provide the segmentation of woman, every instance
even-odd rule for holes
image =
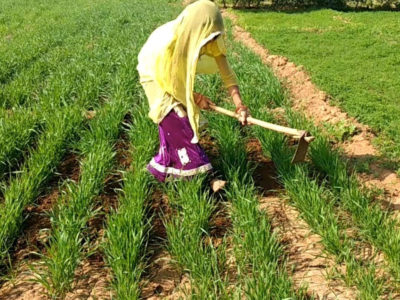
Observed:
[[[226,50],[223,39],[224,29],[222,17],[217,6],[211,0],[200,0],[188,5],[176,19],[161,26],[152,33],[141,50],[138,57],[138,69],[140,80],[149,102],[150,109],[149,116],[159,127],[160,148],[158,153],[150,162],[146,168],[160,181],[164,181],[168,176],[179,177],[188,177],[211,170],[212,166],[203,150],[198,143],[200,109],[209,109],[210,99],[203,95],[193,92],[195,73],[211,73],[220,72],[222,79],[232,98],[239,116],[239,120],[243,125],[247,123],[248,109],[243,105],[235,75],[229,66],[226,57]]]

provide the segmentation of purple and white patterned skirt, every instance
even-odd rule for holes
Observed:
[[[212,169],[210,162],[205,153],[198,143],[192,145],[191,141],[194,135],[187,116],[181,117],[172,109],[159,124],[159,134],[160,146],[158,154],[154,156],[147,166],[147,168],[159,181],[163,182],[168,177],[184,177],[189,178],[197,174],[206,172]]]

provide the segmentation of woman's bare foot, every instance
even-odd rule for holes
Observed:
[[[224,188],[227,182],[227,181],[216,179],[212,179],[214,180],[211,180],[210,184],[212,189],[214,193],[219,191]]]

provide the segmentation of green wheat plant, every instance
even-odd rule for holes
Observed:
[[[211,115],[207,117],[210,123],[210,133],[216,140],[220,153],[218,165],[219,172],[229,181],[226,190],[226,197],[230,200],[232,208],[230,212],[233,224],[233,241],[234,251],[237,262],[237,271],[241,284],[241,288],[248,299],[277,299],[292,298],[300,299],[304,297],[303,290],[295,292],[291,281],[285,269],[285,261],[283,249],[276,236],[272,231],[267,215],[258,209],[259,201],[252,177],[254,166],[248,161],[243,137],[241,135],[236,121],[219,116]]]
[[[345,279],[348,284],[358,286],[361,298],[366,299],[372,296],[376,297],[383,293],[383,284],[381,280],[369,275],[375,268],[374,264],[366,265],[361,261],[356,259],[354,243],[347,237],[335,211],[333,198],[325,183],[310,178],[311,172],[307,165],[295,166],[290,163],[293,151],[288,148],[286,139],[282,135],[254,126],[253,133],[261,142],[265,154],[271,157],[277,169],[279,178],[292,201],[294,206],[300,211],[302,217],[321,238],[326,251],[334,255],[338,263],[345,262],[348,267]],[[254,86],[260,87],[251,92],[251,96],[244,93],[255,117],[268,121],[274,122],[274,118],[263,108],[266,104],[271,107],[284,106],[286,102],[283,89],[279,98],[275,96],[276,91],[280,90],[278,81],[266,67],[256,68],[246,68],[242,63],[237,67],[239,77],[244,76],[252,78],[255,82],[244,82],[244,88]],[[235,42],[233,46],[236,51],[240,52],[249,65],[261,64],[260,60],[247,49]],[[262,82],[268,82],[267,86],[276,85],[272,90],[270,94],[268,88],[260,88],[265,86]],[[266,103],[261,99],[269,99]]]
[[[157,143],[157,137],[154,125],[150,121],[146,114],[147,108],[143,94],[141,94],[140,103],[132,109],[132,124],[129,130],[129,138],[131,145],[133,160],[130,170],[126,171],[124,174],[122,191],[119,197],[119,203],[118,208],[112,211],[107,219],[104,247],[104,251],[107,262],[111,268],[113,275],[113,279],[112,286],[116,294],[119,299],[139,299],[140,295],[140,278],[146,264],[145,256],[148,234],[150,228],[149,219],[146,218],[149,199],[152,192],[152,179],[145,167],[155,150],[155,146]]]
[[[39,123],[35,114],[31,114],[29,110],[17,111],[12,117],[6,119],[1,117],[0,122],[0,180],[4,178],[6,174],[20,164],[23,157],[24,150],[31,145],[32,141],[37,134],[40,128]]]
[[[169,182],[166,187],[168,197],[170,202],[176,210],[176,214],[171,217],[171,220],[166,221],[166,228],[168,240],[168,244],[167,248],[171,254],[176,260],[179,266],[189,272],[191,280],[190,298],[195,299],[219,299],[227,297],[226,281],[222,276],[222,271],[221,266],[224,266],[224,262],[220,260],[224,257],[218,254],[218,249],[214,248],[211,242],[207,243],[203,238],[209,233],[209,221],[212,214],[215,209],[214,199],[210,197],[209,193],[204,187],[207,181],[207,176],[199,175],[189,181],[183,180],[177,180],[173,182]]]
[[[355,174],[349,173],[349,168],[345,161],[337,151],[331,149],[327,140],[323,137],[319,137],[311,148],[310,154],[312,161],[318,169],[326,175],[330,188],[335,195],[338,204],[351,213],[352,219],[359,227],[361,235],[369,242],[385,253],[386,258],[390,265],[391,269],[396,277],[400,274],[400,235],[398,231],[398,223],[395,219],[391,218],[389,213],[381,209],[378,203],[374,202],[367,189],[361,186]]]
[[[23,62],[24,55],[28,55],[29,51],[24,51],[31,41],[34,45],[35,34],[47,34],[49,39],[55,38],[61,41],[40,57],[30,64],[22,65],[18,72],[18,76],[5,82],[0,83],[0,106],[9,109],[0,118],[0,179],[17,168],[30,153],[26,153],[29,146],[33,145],[46,126],[45,121],[49,119],[54,110],[79,101],[83,109],[93,109],[106,98],[105,94],[109,88],[111,77],[121,63],[119,57],[125,51],[132,48],[132,41],[125,38],[133,28],[128,27],[118,18],[130,20],[118,11],[122,8],[100,1],[86,10],[81,9],[83,1],[79,1],[68,9],[68,15],[64,14],[66,1],[61,1],[55,5],[45,4],[46,9],[40,11],[44,18],[49,14],[53,17],[63,15],[57,19],[57,27],[48,32],[49,21],[45,19],[39,19],[40,24],[36,24],[34,33],[14,32],[13,38],[4,50],[11,51],[4,54],[4,59],[8,61]],[[20,51],[13,51],[14,42],[16,47],[21,47]],[[16,43],[20,38],[25,39],[26,43]],[[103,17],[106,21],[98,22],[99,17]],[[120,48],[113,47],[117,40]],[[16,55],[16,59],[11,59],[9,55]],[[139,45],[134,45],[136,52]],[[29,19],[29,12],[25,17]],[[2,67],[7,65],[0,63]]]
[[[146,34],[135,30],[136,26],[125,26],[130,23],[139,24],[149,12],[136,20],[131,8],[136,7],[136,2],[124,2],[122,6],[101,2],[104,6],[101,13],[108,16],[110,10],[114,16],[109,18],[103,31],[104,37],[104,47],[109,47],[107,52],[101,53],[106,60],[102,65],[103,71],[88,74],[94,78],[108,78],[110,73],[115,72],[113,78],[102,89],[110,89],[107,93],[103,92],[104,97],[110,99],[99,109],[94,120],[90,122],[90,129],[84,133],[78,145],[78,150],[82,158],[81,163],[80,178],[78,182],[68,184],[65,193],[52,212],[52,228],[49,245],[36,274],[37,280],[43,284],[52,297],[63,297],[72,287],[76,268],[87,254],[85,250],[89,244],[87,237],[87,221],[97,213],[94,208],[95,198],[101,191],[106,177],[112,171],[115,152],[114,144],[118,136],[123,118],[131,107],[134,121],[143,120],[143,113],[135,110],[143,105],[137,102],[138,97],[137,76],[135,70],[137,54],[140,48],[138,41],[145,41]],[[133,286],[138,283],[141,271],[141,252],[145,244],[146,222],[144,215],[146,211],[144,203],[149,192],[148,188],[149,178],[143,171],[135,169],[137,175],[127,175],[124,197],[120,198],[120,205],[108,219],[104,247],[105,255],[114,275],[113,286],[119,297],[129,299],[139,294],[139,290]],[[148,120],[140,125],[134,124],[143,134],[142,138],[148,138]],[[117,232],[130,235],[123,240],[128,244],[116,243]],[[153,23],[159,19],[155,17],[145,28],[149,33]],[[138,231],[127,231],[132,228],[120,226],[135,225]],[[125,37],[132,33],[136,39],[130,40]],[[124,252],[125,257],[112,257]],[[119,44],[121,48],[112,48],[114,44]],[[93,86],[88,82],[84,82],[85,86]],[[139,164],[144,160],[140,160],[132,165]],[[126,272],[132,272],[130,276],[126,276]],[[139,141],[135,140],[135,145],[139,145]],[[134,203],[132,197],[137,197]],[[145,150],[150,152],[152,147]],[[141,150],[137,158],[141,157]]]
[[[63,110],[55,111],[51,120],[47,120],[49,129],[39,138],[37,148],[31,154],[30,158],[25,162],[17,176],[11,180],[4,192],[4,201],[0,207],[0,263],[3,264],[10,248],[21,230],[21,226],[24,220],[23,213],[25,207],[29,204],[33,203],[47,181],[53,174],[55,169],[62,159],[67,149],[67,146],[73,137],[74,130],[82,124],[83,120],[80,107],[72,106]]]
[[[85,231],[87,222],[96,214],[94,198],[101,192],[106,178],[113,166],[115,153],[114,145],[120,131],[120,127],[127,110],[127,103],[129,98],[116,87],[115,94],[110,95],[111,100],[104,105],[90,125],[90,129],[86,132],[79,143],[79,149],[82,157],[79,182],[71,183],[67,186],[65,195],[63,195],[53,211],[51,219],[52,223],[52,230],[46,256],[43,256],[43,263],[46,271],[37,273],[37,278],[46,288],[51,296],[59,295],[64,296],[70,290],[76,269],[83,257],[83,245],[85,241]]]

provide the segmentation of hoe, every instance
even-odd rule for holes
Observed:
[[[296,151],[292,159],[292,163],[303,162],[305,159],[306,154],[308,149],[309,143],[313,141],[314,137],[309,135],[308,131],[294,129],[270,123],[250,117],[247,118],[249,123],[260,126],[267,129],[274,130],[274,131],[287,134],[298,140],[298,143]],[[219,113],[224,114],[231,117],[237,118],[237,114],[234,112],[214,105],[210,105],[211,109]]]

